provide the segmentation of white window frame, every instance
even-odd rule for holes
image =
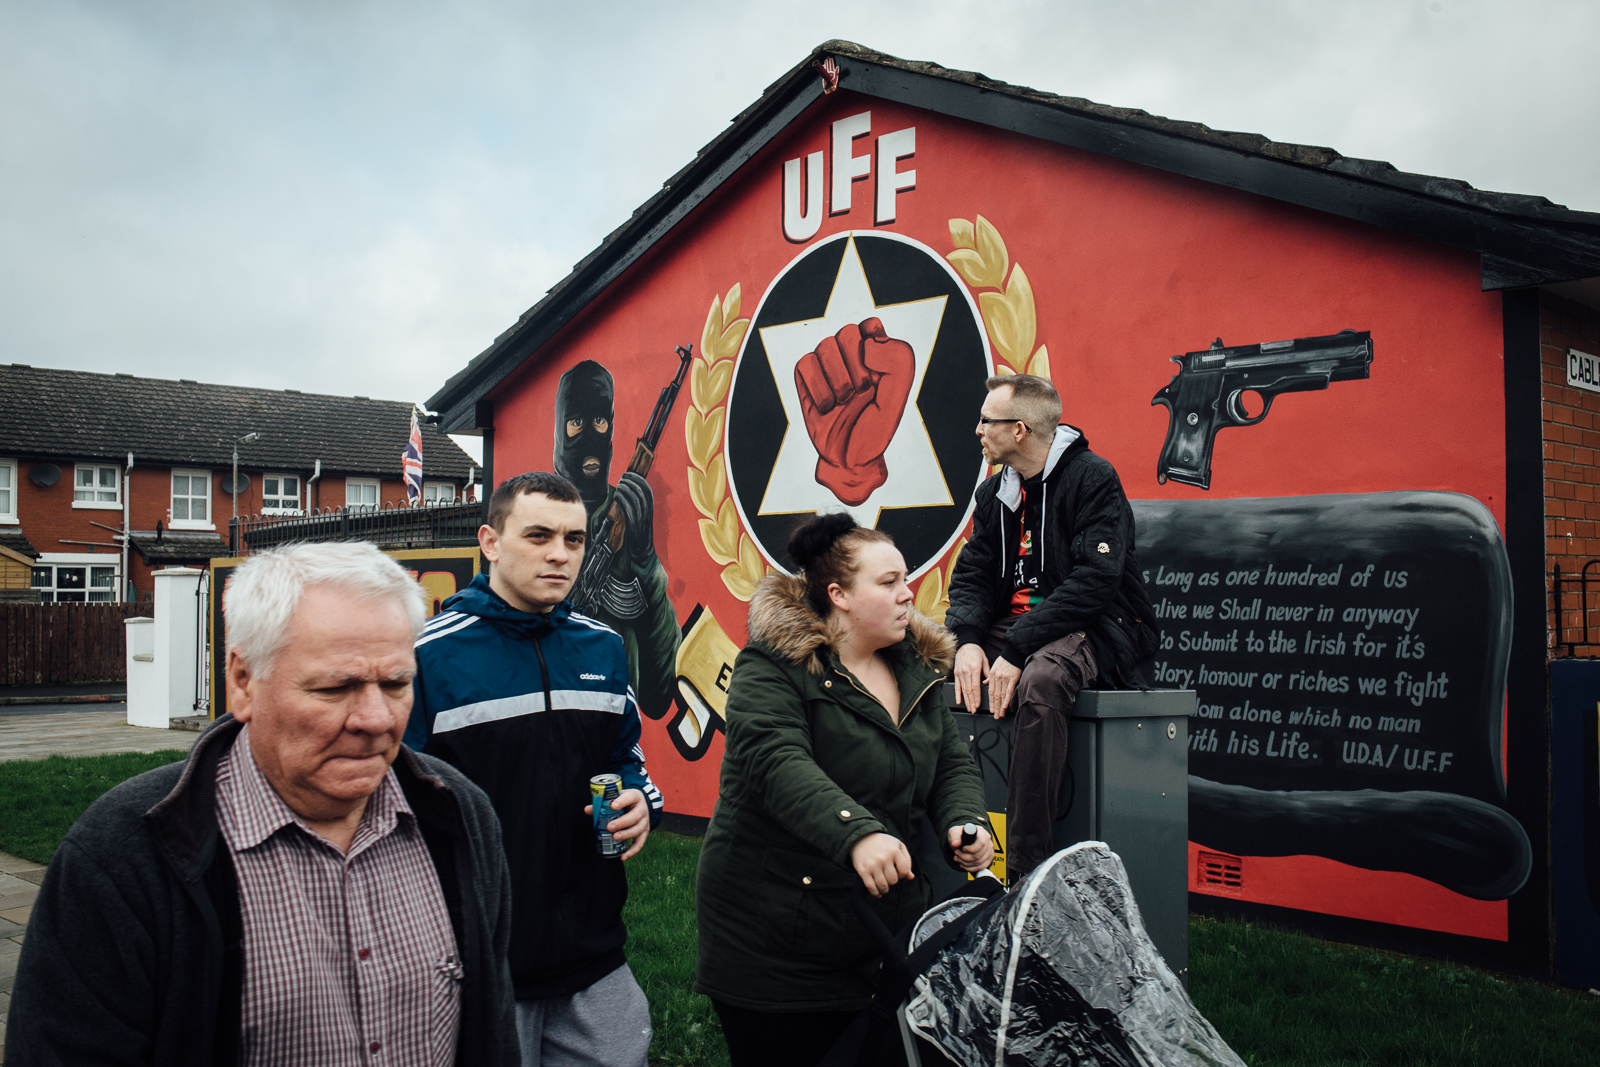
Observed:
[[[0,525],[17,525],[20,521],[18,515],[18,501],[19,489],[18,482],[20,465],[16,459],[0,459],[0,470],[9,473],[9,485],[0,487],[0,493],[8,493],[5,506],[0,509]]]
[[[301,495],[305,488],[305,477],[298,473],[265,473],[261,475],[262,481],[262,513],[283,515],[300,514],[304,510],[300,503]],[[294,479],[296,483],[295,504],[291,507],[269,506],[265,503],[268,497],[267,483],[269,479],[278,480],[280,492],[272,495],[274,499],[284,499],[281,490],[283,479]]]
[[[457,496],[456,486],[453,482],[441,481],[426,481],[423,486],[422,501],[424,505],[435,506],[442,503],[446,504],[456,502]],[[428,494],[430,489],[436,492],[435,498],[430,501]],[[442,498],[437,494],[441,491],[447,493],[448,497]]]
[[[345,505],[347,509],[354,508],[370,509],[376,511],[381,507],[382,500],[381,493],[381,481],[377,479],[347,478],[345,484]],[[371,487],[373,491],[373,503],[369,505],[364,502],[351,502],[351,487]]]
[[[72,508],[79,509],[114,510],[120,511],[122,507],[122,470],[119,464],[111,464],[87,462],[74,464],[73,487],[74,497]],[[111,489],[115,496],[114,501],[90,500],[79,500],[76,495],[85,489],[96,494],[106,492],[107,488],[101,485],[99,471],[110,470],[115,472],[114,484]],[[86,470],[97,472],[92,476],[93,485],[86,487],[80,485],[80,473]]]
[[[169,492],[169,504],[168,513],[170,529],[212,531],[216,529],[214,521],[216,502],[216,488],[211,470],[172,468],[168,482]],[[174,498],[171,477],[184,476],[191,478],[201,477],[205,479],[207,489],[206,498],[208,517],[202,520],[191,519],[177,519],[173,515]],[[194,500],[194,496],[190,495],[184,499]]]
[[[120,558],[112,553],[44,553],[32,563],[34,568],[51,567],[51,586],[34,586],[30,575],[30,588],[41,592],[41,601],[47,603],[114,603],[118,601]],[[75,594],[81,591],[84,595],[84,601],[63,601],[59,599],[60,592],[55,583],[58,579],[55,569],[64,566],[85,569],[85,585],[83,589],[69,591]],[[107,569],[112,572],[110,586],[94,586],[94,568]],[[97,591],[104,595],[91,600],[90,595]]]

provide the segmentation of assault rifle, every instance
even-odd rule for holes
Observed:
[[[1169,384],[1158,391],[1150,403],[1169,407],[1169,428],[1158,460],[1157,481],[1164,484],[1169,478],[1208,490],[1214,439],[1221,427],[1256,425],[1266,418],[1274,398],[1284,392],[1326,389],[1331,382],[1369,378],[1373,352],[1370,332],[1341,331],[1337,334],[1226,348],[1219,337],[1209,349],[1170,358],[1180,368]],[[1263,404],[1260,414],[1249,415],[1242,398],[1245,392],[1259,393]]]
[[[626,531],[626,523],[619,503],[614,499],[588,546],[587,555],[581,570],[572,599],[581,610],[587,610],[598,604],[615,555],[621,549]],[[692,345],[677,345],[675,351],[681,363],[672,381],[662,389],[644,433],[637,439],[635,450],[626,471],[646,478],[653,464],[654,453],[693,359]],[[606,603],[621,618],[635,617],[643,605],[631,603],[635,597],[623,596],[623,603]]]

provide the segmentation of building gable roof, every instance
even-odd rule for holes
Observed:
[[[1260,135],[1213,130],[1206,126],[1033,90],[927,62],[902,60],[846,41],[825,42],[773,84],[729,126],[515,323],[447,382],[429,401],[450,432],[490,425],[490,414],[477,408],[487,394],[823,94],[822,80],[812,63],[831,56],[839,67],[841,88],[1122,159],[1479,252],[1484,290],[1573,282],[1600,277],[1600,214],[1571,210],[1541,197],[1480,191],[1462,181],[1403,172],[1387,163],[1346,157],[1329,148],[1276,142]]]
[[[239,445],[240,469],[309,473],[320,458],[324,473],[399,478],[412,403],[232,386],[13,365],[0,367],[0,455],[122,462],[131,450],[137,464],[226,468],[231,462],[233,440],[254,431],[260,439]],[[425,477],[465,481],[473,459],[432,423],[422,425]]]

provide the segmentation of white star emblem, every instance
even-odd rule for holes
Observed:
[[[881,509],[949,505],[953,500],[916,403],[944,314],[947,297],[941,296],[882,307],[875,302],[852,236],[846,246],[823,317],[760,329],[760,335],[769,360],[788,425],[758,513],[764,515],[845,510],[863,527],[875,527]],[[807,431],[794,379],[795,366],[823,340],[847,325],[872,317],[880,318],[889,337],[909,343],[914,356],[914,379],[901,419],[883,456],[889,477],[860,505],[846,506],[815,477],[819,455]]]

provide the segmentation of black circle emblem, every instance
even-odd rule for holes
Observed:
[[[964,283],[935,250],[897,234],[853,231],[832,236],[806,249],[783,269],[764,293],[742,345],[727,403],[725,455],[736,506],[744,526],[769,563],[789,571],[785,544],[792,528],[809,515],[844,510],[893,537],[915,577],[948,552],[970,517],[973,492],[986,473],[974,428],[993,365],[981,317]]]

